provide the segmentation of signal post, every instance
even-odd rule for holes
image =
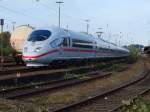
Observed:
[[[1,38],[0,36],[1,40],[0,46],[1,44],[0,48],[1,46],[1,61],[0,59],[1,63],[1,70],[3,70],[3,64],[4,60],[3,55],[3,35],[2,37],[4,23],[4,19],[0,19],[1,33],[0,31],[1,35]]]

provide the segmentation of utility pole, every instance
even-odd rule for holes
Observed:
[[[120,32],[119,44],[120,47],[121,45],[121,44],[122,32]]]
[[[69,31],[69,28],[68,23],[66,27],[67,31]]]
[[[102,31],[103,28],[98,28],[98,30],[100,31],[96,32],[99,38],[102,37],[103,32]]]
[[[4,19],[0,19],[1,31],[1,70],[3,70],[3,60],[4,62],[3,55],[3,35],[2,37],[3,33],[2,35],[3,31],[4,21]]]
[[[61,1],[58,1],[55,3],[59,4],[59,29],[60,27],[60,10],[61,12],[60,8],[60,4],[65,3]]]
[[[88,19],[86,20],[85,20],[87,24],[87,35],[89,32],[89,24],[90,20]]]
[[[13,27],[13,31],[14,31],[16,22],[14,20],[12,23]]]

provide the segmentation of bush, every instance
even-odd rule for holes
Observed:
[[[3,55],[6,56],[11,56],[14,51],[14,49],[10,47],[6,48],[3,48]]]
[[[150,112],[150,102],[143,99],[144,98],[139,97],[138,98],[133,100],[128,104],[123,104],[125,105],[121,108],[121,112]]]
[[[138,60],[140,56],[140,52],[139,49],[132,47],[130,48],[129,49],[129,55],[128,59],[129,63],[133,63],[137,61]]]
[[[8,32],[2,32],[4,33],[0,34],[0,52],[3,52],[3,55],[6,56],[12,55],[13,51],[14,52],[16,51],[11,47],[10,42],[10,33]],[[2,48],[1,49],[1,44],[3,44]],[[3,38],[3,39],[2,40],[2,38]],[[1,43],[1,41],[2,41],[2,42]]]

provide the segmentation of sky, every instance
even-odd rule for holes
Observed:
[[[104,32],[103,38],[107,40],[115,43],[119,45],[137,44],[150,45],[150,0],[63,0],[64,4],[61,4],[61,27],[66,28],[68,27],[71,30],[79,32],[86,32],[86,19],[90,19],[89,25],[90,25],[89,29],[89,33],[96,35],[96,32],[100,31]],[[53,25],[58,26],[58,4],[56,4],[56,0],[0,0],[0,18],[5,18],[5,23],[4,30],[7,31],[7,30],[12,31],[12,22],[16,22],[15,26],[23,25],[25,24],[29,24],[35,27],[45,27]]]

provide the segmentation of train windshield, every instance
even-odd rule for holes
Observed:
[[[35,30],[37,31],[33,31],[30,35],[28,39],[28,41],[36,42],[37,41],[43,41],[47,39],[51,36],[51,32],[47,30]]]

